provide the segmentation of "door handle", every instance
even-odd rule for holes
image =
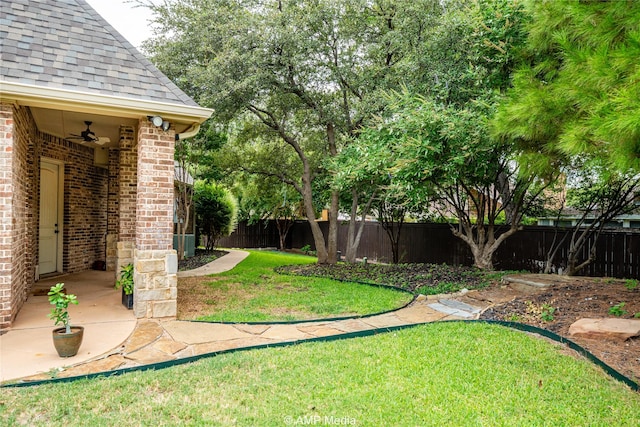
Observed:
[[[55,224],[54,226],[55,228],[54,233],[57,234],[59,233],[58,224]]]

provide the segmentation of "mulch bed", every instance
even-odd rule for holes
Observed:
[[[203,266],[228,253],[228,252],[220,250],[206,251],[200,249],[196,249],[194,256],[179,261],[178,266],[178,271],[184,271],[194,269]]]

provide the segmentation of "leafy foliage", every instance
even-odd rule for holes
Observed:
[[[117,281],[116,279],[115,288],[117,289],[122,288],[125,294],[129,295],[133,294],[134,288],[134,267],[131,263],[126,265],[121,268],[120,277]]]
[[[624,315],[627,314],[627,310],[623,309],[626,304],[625,302],[621,302],[619,303],[614,305],[609,309],[608,313],[615,316],[619,317]]]
[[[423,212],[434,211],[444,217],[456,216],[459,224],[451,230],[469,245],[474,255],[476,267],[492,269],[491,257],[501,242],[518,229],[528,205],[536,198],[544,184],[536,176],[521,174],[512,142],[493,139],[488,130],[488,121],[493,114],[501,93],[507,89],[511,71],[524,37],[522,24],[525,20],[523,9],[517,3],[501,1],[484,1],[475,3],[452,3],[434,25],[433,30],[419,49],[425,59],[417,61],[427,78],[413,80],[400,91],[389,91],[385,99],[385,112],[360,132],[354,146],[344,150],[334,168],[338,185],[351,181],[364,182],[416,204],[420,201],[429,205],[421,207]],[[496,225],[503,214],[509,229],[497,238]]]
[[[549,0],[528,3],[532,15],[527,42],[527,60],[514,76],[514,87],[506,104],[501,108],[495,123],[498,136],[518,141],[525,150],[551,164],[577,154],[601,157],[623,172],[630,168],[640,171],[640,124],[638,113],[640,109],[640,86],[638,80],[640,70],[637,59],[640,55],[640,3],[633,1],[608,1]]]
[[[415,58],[426,32],[443,10],[438,0],[388,1],[350,0],[303,2],[293,0],[203,1],[171,0],[158,5],[150,4],[159,30],[154,39],[144,46],[159,68],[202,105],[214,108],[216,122],[233,123],[229,144],[272,144],[274,155],[264,157],[258,168],[246,161],[251,150],[235,149],[238,161],[226,163],[252,173],[268,174],[292,186],[301,194],[307,219],[311,225],[319,262],[335,261],[337,249],[338,190],[328,185],[328,174],[323,162],[341,151],[367,120],[382,109],[381,90],[397,88],[415,66]],[[327,237],[315,223],[316,212],[328,205],[330,226]]]
[[[79,304],[76,295],[72,294],[65,294],[64,289],[64,283],[58,283],[51,287],[47,295],[48,295],[49,302],[53,307],[48,317],[53,320],[55,325],[62,324],[65,328],[65,333],[71,333],[70,320],[68,309],[69,304]]]
[[[230,235],[237,225],[237,215],[238,211],[237,202],[229,190],[222,186],[198,181],[195,185],[195,189],[194,200],[197,218],[197,223],[199,231],[206,239],[206,250],[212,250],[219,238]]]

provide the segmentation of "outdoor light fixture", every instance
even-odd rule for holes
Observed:
[[[148,118],[154,126],[161,128],[163,131],[167,131],[170,128],[171,124],[160,116],[156,115],[157,116],[148,116]]]
[[[158,127],[161,127],[163,123],[163,118],[160,116],[148,116],[148,118],[152,123],[154,125]]]

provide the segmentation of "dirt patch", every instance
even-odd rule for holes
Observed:
[[[493,306],[483,312],[480,319],[515,321],[543,328],[570,339],[583,347],[612,367],[637,382],[640,378],[640,338],[636,337],[620,342],[571,337],[568,332],[570,325],[581,318],[633,318],[640,315],[640,285],[633,288],[634,282],[621,280],[594,278],[566,278],[554,276],[538,277],[528,276],[538,281],[545,280],[550,283],[551,287],[525,294],[520,290],[508,301],[495,301]],[[505,294],[504,286],[495,286],[478,292],[478,299],[484,295],[489,297],[500,287]]]
[[[223,280],[221,278],[204,276],[204,277],[179,278],[177,303],[179,320],[195,320],[201,317],[214,315],[225,309],[241,306],[261,292],[260,285],[256,283],[251,286],[229,283],[215,283]],[[276,318],[305,320],[318,318],[313,313],[298,311],[290,308],[276,307],[266,307],[258,311],[270,317]],[[300,292],[307,292],[309,288],[284,285],[274,286],[277,291],[285,293]]]
[[[179,278],[177,303],[178,311],[177,315],[180,320],[194,320],[201,316],[210,315],[216,311],[216,307],[224,307],[229,300],[249,299],[251,296],[240,289],[240,287],[235,288],[231,285],[227,284],[220,286],[215,286],[215,282],[221,279],[213,277],[190,277],[188,278]]]

